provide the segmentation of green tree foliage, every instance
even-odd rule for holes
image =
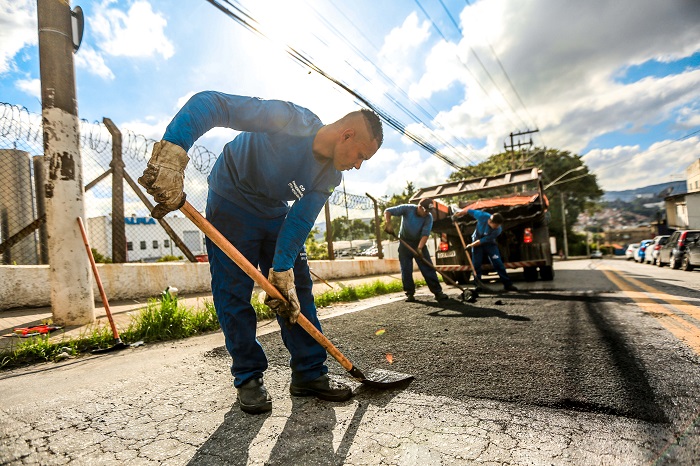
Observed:
[[[106,256],[103,255],[94,248],[91,248],[92,253],[94,259],[96,263],[112,263],[112,259],[110,257]]]
[[[320,243],[316,241],[315,236],[319,234],[318,228],[313,228],[306,239],[305,244],[307,255],[309,260],[323,260],[328,259],[328,250],[326,242]]]
[[[333,233],[333,239],[339,241],[344,241],[370,238],[374,237],[373,231],[370,230],[370,224],[360,219],[354,219],[349,222],[347,216],[341,216],[331,220],[331,225]]]

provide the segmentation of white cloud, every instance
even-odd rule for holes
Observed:
[[[37,98],[37,99],[41,100],[41,83],[39,79],[26,79],[22,80],[17,80],[14,85],[19,89],[27,94]]]
[[[133,2],[126,13],[116,8],[109,7],[114,1],[106,0],[95,8],[95,15],[92,21],[92,29],[98,40],[98,45],[107,55],[140,58],[147,58],[158,54],[167,59],[174,55],[174,47],[172,42],[166,37],[165,32],[167,21],[162,13],[154,12],[149,2],[140,0]]]
[[[535,144],[578,152],[599,136],[617,132],[644,132],[663,121],[676,119],[678,126],[692,128],[698,125],[697,109],[700,101],[700,70],[690,70],[664,77],[650,77],[628,84],[615,81],[625,68],[654,59],[667,61],[688,56],[700,50],[700,6],[694,2],[675,4],[650,0],[610,2],[596,1],[574,3],[540,0],[523,4],[514,0],[493,0],[473,3],[461,12],[460,21],[464,36],[457,46],[464,65],[455,60],[454,43],[435,42],[427,56],[426,72],[411,85],[411,96],[429,98],[457,82],[463,89],[464,100],[439,114],[431,126],[445,139],[454,136],[463,140],[486,140],[488,153],[503,152],[503,143],[510,132],[538,127],[541,132],[534,135]],[[521,98],[527,106],[526,112],[509,84],[493,54],[490,45],[494,48]],[[476,60],[472,51],[477,53],[488,74]],[[419,132],[418,125],[410,125],[409,130]]]
[[[426,21],[420,22],[416,13],[412,11],[401,26],[393,29],[385,38],[381,49],[378,55],[379,65],[384,71],[399,86],[405,86],[414,80],[415,70],[419,69],[417,51],[430,38],[430,23]]]
[[[679,141],[669,140],[656,142],[646,150],[641,150],[639,146],[617,146],[612,148],[591,150],[583,156],[583,161],[596,176],[599,184],[608,190],[621,190],[685,179],[685,170],[689,165],[700,157],[700,137],[694,137]]]
[[[36,2],[32,0],[0,0],[0,75],[14,68],[13,60],[17,53],[25,47],[29,45],[33,45],[37,43],[37,25]]]
[[[102,55],[89,46],[83,45],[74,56],[74,62],[76,67],[84,69],[90,73],[105,79],[111,80],[115,78],[114,74],[106,64]]]

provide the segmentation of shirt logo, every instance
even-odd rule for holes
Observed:
[[[297,199],[301,199],[303,197],[305,189],[303,185],[297,185],[295,180],[287,184],[297,198]]]

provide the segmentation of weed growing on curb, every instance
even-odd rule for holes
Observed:
[[[141,340],[145,342],[164,341],[179,339],[218,330],[220,327],[213,303],[206,301],[203,309],[185,306],[178,302],[177,298],[165,292],[161,297],[150,299],[146,307],[134,316],[126,329],[120,332],[120,337],[125,343]],[[14,344],[8,349],[0,350],[0,371],[35,363],[50,361],[57,361],[77,356],[97,348],[105,348],[114,344],[114,337],[108,324],[93,327],[89,327],[76,338],[68,338],[64,335],[58,340],[55,333],[50,339],[48,335],[35,336]],[[356,301],[380,295],[402,291],[402,283],[398,281],[385,283],[378,280],[372,283],[358,286],[343,287],[339,290],[330,290],[314,297],[317,307],[325,307],[335,303]],[[250,299],[258,321],[273,319],[275,315],[257,296]],[[425,281],[417,280],[416,287],[425,286]]]

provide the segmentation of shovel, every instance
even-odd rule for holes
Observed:
[[[418,259],[433,270],[441,275],[445,281],[451,285],[456,287],[462,291],[461,296],[461,300],[466,300],[470,302],[475,302],[475,298],[469,290],[462,287],[456,281],[446,274],[440,270],[436,268],[433,264],[428,261],[404,240],[398,237],[395,233],[389,232],[385,230],[388,234],[397,239]]]
[[[77,216],[77,220],[83,240],[91,265],[93,272],[110,325],[115,340],[115,344],[109,347],[105,348],[96,349],[91,352],[94,354],[99,354],[122,350],[130,347],[131,346],[140,346],[144,343],[141,341],[130,344],[125,344],[121,339],[113,319],[106,294],[104,290],[88,240],[86,232],[81,218]]]
[[[411,375],[379,369],[375,370],[366,376],[327,339],[301,312],[298,317],[297,323],[312,337],[354,378],[366,385],[374,388],[387,389],[400,385],[415,378]],[[287,302],[283,295],[262,274],[259,270],[255,267],[209,222],[186,200],[180,211],[189,219],[214,243],[267,293],[270,297]]]
[[[479,287],[490,292],[497,293],[499,292],[491,288],[482,282],[476,275],[476,271],[469,252],[465,241],[460,228],[458,224],[454,222],[456,228],[462,245],[466,256],[471,268],[475,283]]]

